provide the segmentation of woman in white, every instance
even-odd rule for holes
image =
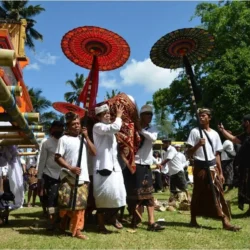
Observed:
[[[94,157],[94,165],[93,182],[94,194],[97,210],[97,215],[99,227],[99,232],[105,234],[110,233],[110,231],[105,228],[104,217],[104,213],[112,214],[113,219],[114,219],[112,224],[117,228],[121,230],[122,226],[115,217],[120,208],[126,205],[126,192],[121,167],[118,161],[117,141],[115,135],[120,129],[122,125],[122,121],[123,107],[119,106],[117,108],[116,120],[111,124],[109,108],[107,104],[95,108],[95,113],[99,121],[99,122],[94,125],[93,130],[93,136],[94,142],[97,152],[96,157]]]

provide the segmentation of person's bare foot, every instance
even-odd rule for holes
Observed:
[[[76,235],[72,237],[75,237],[79,239],[86,240],[90,239],[85,235],[80,233],[81,234],[76,234]]]
[[[224,225],[223,224],[223,229],[226,230],[236,232],[241,230],[242,228],[242,227],[234,225],[228,224]]]

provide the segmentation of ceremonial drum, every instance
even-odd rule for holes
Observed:
[[[135,172],[136,166],[134,161],[134,157],[139,147],[140,143],[140,138],[137,127],[139,123],[139,116],[137,107],[133,97],[129,96],[124,93],[121,93],[112,98],[105,101],[96,105],[96,106],[100,106],[107,103],[110,109],[111,119],[112,123],[116,117],[116,108],[118,104],[124,106],[124,111],[122,117],[122,121],[123,121],[121,129],[116,135],[119,146],[119,152],[122,159],[125,164],[133,174]],[[89,115],[92,118],[96,119],[94,111],[94,108],[90,110]]]

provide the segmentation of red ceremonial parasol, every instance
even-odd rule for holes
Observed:
[[[197,106],[196,102],[197,98],[197,92],[194,91],[197,89],[194,74],[191,65],[196,63],[200,61],[210,54],[214,46],[214,37],[210,34],[206,30],[197,28],[187,28],[183,29],[180,29],[167,34],[159,39],[153,46],[150,52],[150,57],[153,63],[160,67],[173,69],[182,67],[184,66],[186,71],[191,92],[193,104],[195,111],[197,119],[199,129],[200,137],[203,138],[202,131],[197,110]],[[212,179],[209,166],[207,165],[208,176],[213,196],[215,206],[219,206],[216,197],[215,190]],[[208,165],[208,159],[206,149],[204,144],[203,147],[203,151],[205,156],[205,160]]]
[[[180,29],[167,34],[159,39],[152,48],[150,52],[150,58],[154,64],[160,67],[173,69],[182,67],[184,66],[183,57],[186,56],[190,64],[194,64],[198,62],[207,57],[214,47],[214,37],[207,32],[206,30],[197,28],[186,28],[184,29]]]
[[[99,70],[104,71],[115,69],[121,67],[128,59],[130,55],[130,50],[129,46],[125,40],[117,34],[106,29],[92,26],[82,26],[74,29],[65,34],[61,42],[62,49],[67,58],[76,64],[84,68],[90,69],[89,75],[81,93],[78,99],[78,101],[82,102],[84,106],[88,110],[96,105],[96,99],[98,88]],[[72,210],[75,210],[77,191],[79,176],[77,175],[76,177],[74,195],[72,201]],[[78,157],[77,166],[81,167],[81,158],[84,140],[82,136]]]
[[[79,101],[84,103],[84,107],[88,108],[96,105],[95,99],[97,95],[98,87],[98,72],[112,70],[121,67],[128,59],[130,55],[130,49],[128,44],[122,37],[115,33],[106,29],[98,27],[90,26],[82,26],[74,29],[65,34],[61,42],[61,46],[63,51],[67,58],[76,64],[84,68],[91,69],[89,76],[85,85],[82,92],[79,97]]]
[[[80,118],[84,117],[86,110],[82,108],[81,108],[78,106],[70,103],[64,102],[55,102],[52,104],[53,108],[62,113],[65,114],[69,112],[73,112],[79,115]]]

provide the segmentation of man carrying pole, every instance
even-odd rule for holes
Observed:
[[[203,138],[201,138],[199,129],[197,128],[192,129],[187,141],[189,148],[187,152],[189,156],[193,156],[194,160],[194,170],[193,174],[194,178],[194,186],[191,204],[191,226],[199,227],[195,217],[199,216],[203,216],[217,219],[221,219],[223,225],[223,229],[233,231],[239,231],[241,228],[230,223],[230,213],[226,202],[224,198],[223,187],[224,178],[222,172],[220,158],[220,152],[223,148],[220,138],[217,132],[210,128],[211,112],[208,108],[203,108],[197,110],[201,130],[202,132]],[[206,160],[203,148],[204,146],[207,153],[207,162]],[[209,179],[209,173],[211,177],[213,186],[211,186]]]
[[[81,239],[87,239],[87,237],[80,233],[84,226],[84,215],[87,204],[88,191],[89,179],[87,163],[88,152],[93,155],[96,155],[96,150],[88,135],[87,129],[80,126],[80,120],[79,116],[69,111],[65,116],[66,124],[66,134],[59,139],[57,148],[55,154],[55,161],[62,167],[61,180],[61,184],[59,188],[59,197],[58,201],[60,209],[60,216],[62,219],[61,229],[65,229],[64,226],[65,218],[70,217],[70,229],[72,236]],[[80,151],[81,141],[81,136],[85,137]],[[79,175],[77,189],[75,187],[77,176]],[[78,154],[81,158],[80,165],[78,165]],[[72,196],[73,190],[77,192],[76,196]],[[71,203],[75,203],[73,208]]]

